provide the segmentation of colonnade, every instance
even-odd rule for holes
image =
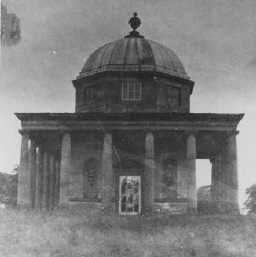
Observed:
[[[60,165],[59,156],[55,153],[50,152],[45,146],[41,144],[36,142],[28,133],[22,133],[21,148],[21,154],[19,171],[18,178],[18,188],[17,201],[18,205],[30,208],[37,209],[51,209],[55,207],[59,203],[60,175]]]
[[[57,205],[68,205],[69,199],[69,185],[71,170],[71,136],[70,132],[64,132],[62,136],[60,145],[61,147],[59,155],[55,153],[48,151],[44,145],[37,144],[27,133],[22,133],[20,168],[18,182],[18,204],[24,206],[35,208],[47,209],[51,209]],[[238,208],[237,192],[238,188],[237,174],[236,138],[235,134],[231,134],[226,139],[221,152],[215,155],[212,159],[212,200],[218,205],[232,206],[232,208]],[[103,135],[102,156],[102,175],[103,173],[101,193],[103,207],[108,208],[113,205],[115,197],[112,152],[112,134],[108,132]],[[155,162],[155,153],[154,134],[148,131],[145,135],[145,150],[144,191],[143,200],[145,209],[148,210],[152,209],[154,204],[154,176],[156,167]],[[186,161],[188,210],[191,212],[196,212],[197,206],[196,177],[196,170],[197,146],[195,133],[186,133]]]

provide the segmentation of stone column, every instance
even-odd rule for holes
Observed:
[[[154,149],[154,135],[150,132],[148,132],[145,137],[145,164],[144,179],[145,183],[144,192],[144,203],[146,211],[148,211],[152,210],[154,201],[154,179],[155,167],[155,163],[154,154],[155,156]]]
[[[113,173],[112,152],[112,136],[109,132],[104,135],[103,147],[102,158],[102,170],[103,180],[102,197],[102,201],[104,208],[109,209],[111,209],[113,204],[112,200],[114,196],[114,186]]]
[[[187,156],[186,154],[188,169],[188,208],[189,212],[196,212],[197,210],[197,201],[196,182],[196,139],[194,134],[190,133],[187,138]]]
[[[48,182],[49,164],[49,157],[47,152],[45,151],[44,150],[43,156],[43,160],[42,177],[42,188],[41,203],[41,207],[42,209],[46,209],[47,208],[47,204],[48,186]]]
[[[63,206],[67,206],[69,201],[69,184],[70,178],[69,178],[71,170],[71,134],[67,132],[65,132],[62,137],[61,148],[61,155],[60,174],[60,205]]]
[[[221,154],[217,153],[214,157],[211,158],[212,169],[211,170],[212,175],[211,178],[211,191],[212,211],[217,212],[221,209],[222,204],[224,195],[224,185],[222,171],[221,166],[222,168]]]
[[[38,149],[36,153],[36,171],[35,190],[35,208],[37,208],[39,209],[41,205],[41,199],[42,181],[42,171],[43,159],[43,155],[42,150],[40,145],[37,149]]]
[[[18,176],[18,188],[17,199],[17,203],[19,206],[30,207],[31,205],[31,176],[29,170],[29,138],[28,134],[23,133],[25,134],[22,134],[21,145],[20,164]]]
[[[53,208],[54,196],[54,182],[55,184],[54,177],[54,156],[51,154],[49,158],[49,170],[48,187],[48,208],[51,209]]]
[[[57,206],[59,202],[59,192],[60,176],[60,168],[59,161],[57,158],[55,161],[55,184],[54,189],[55,193],[54,202],[54,206]]]
[[[29,154],[29,171],[31,178],[30,183],[31,181],[31,207],[34,208],[35,208],[35,203],[36,185],[36,145],[34,141],[35,140],[30,139]]]
[[[239,211],[238,202],[238,187],[237,166],[237,149],[236,138],[236,134],[235,132],[227,135],[225,143],[225,147],[223,149],[223,159],[222,172],[225,176],[225,189],[226,211]]]

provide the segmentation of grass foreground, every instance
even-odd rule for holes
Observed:
[[[0,214],[0,257],[111,257],[209,257],[249,257],[256,256],[256,218],[247,216],[158,216],[122,217],[106,215],[98,211],[88,210],[57,210],[50,212],[39,212],[26,210],[8,209],[1,209]]]

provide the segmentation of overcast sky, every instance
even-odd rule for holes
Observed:
[[[19,162],[20,138],[18,131],[20,125],[13,112],[73,112],[75,104],[74,99],[74,89],[71,82],[79,72],[84,62],[92,51],[105,43],[121,38],[129,32],[128,21],[133,12],[137,11],[142,21],[142,25],[139,30],[145,37],[162,43],[175,51],[183,63],[187,72],[195,83],[194,92],[191,99],[191,111],[196,112],[208,112],[241,113],[247,114],[239,125],[238,146],[240,191],[244,192],[245,188],[256,182],[255,157],[256,106],[255,102],[256,90],[256,0],[159,0],[121,0],[101,0],[8,0],[8,11],[16,13],[21,20],[22,41],[16,46],[2,49],[1,89],[0,100],[0,171],[10,171]],[[204,172],[200,169],[200,176]],[[240,201],[244,199],[243,193]]]

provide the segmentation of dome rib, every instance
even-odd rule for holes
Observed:
[[[115,46],[113,50],[113,55],[111,57],[110,64],[113,65],[122,65],[124,63],[125,51],[125,50],[127,46],[127,42],[125,42],[121,39],[117,41],[116,40]]]
[[[116,45],[117,45],[120,40],[121,42],[121,38],[119,41],[118,39],[115,43],[115,45],[112,41],[111,43],[113,47],[112,46],[112,51],[111,51],[108,63],[108,65],[111,65],[112,64],[111,61],[115,52]]]
[[[140,37],[127,37],[106,44],[94,51],[89,57],[77,78],[83,78],[106,71],[120,71],[124,72],[133,71],[152,71],[186,79],[190,79],[177,55],[170,49],[157,42]]]
[[[153,67],[153,70],[156,65],[156,63],[152,48],[148,41],[144,39],[140,40],[142,43],[142,51],[144,56],[141,62],[141,66],[142,65],[150,67]]]
[[[111,53],[112,52],[113,44],[110,43],[108,44],[104,47],[102,56],[101,63],[102,67],[106,66],[109,62],[109,55],[108,57],[109,53]]]
[[[141,68],[141,61],[140,54],[138,48],[138,40],[135,40],[135,51],[137,56],[138,64],[138,69],[140,72]]]

